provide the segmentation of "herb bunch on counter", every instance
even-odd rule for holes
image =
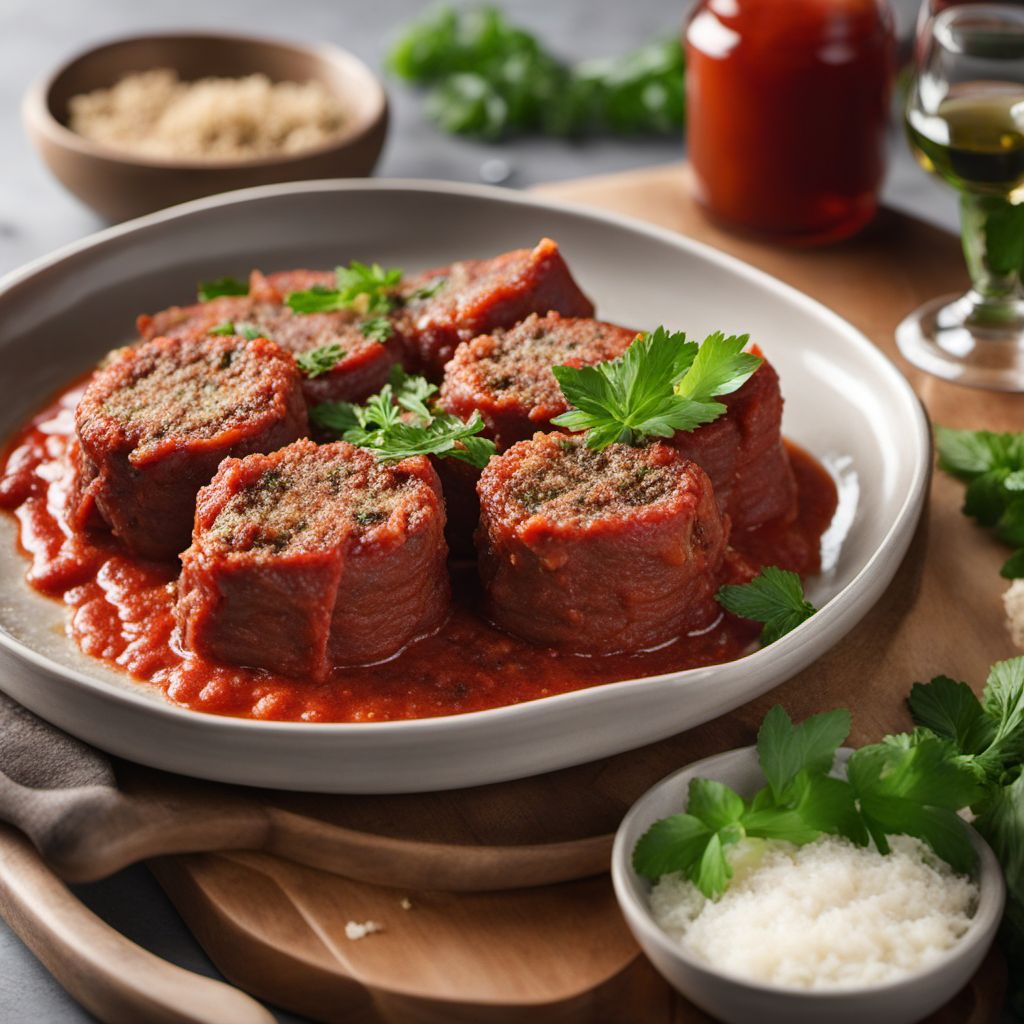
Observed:
[[[988,431],[959,430],[938,426],[935,433],[940,468],[967,483],[963,513],[974,518],[980,525],[992,528],[999,540],[1015,549],[1000,570],[1004,578],[1015,579],[1024,577],[1024,433],[996,433]]]
[[[509,23],[499,9],[485,6],[461,11],[442,5],[408,27],[396,42],[388,56],[388,66],[396,76],[430,88],[426,106],[432,119],[446,132],[496,140],[513,134],[540,133],[556,136],[575,136],[609,134],[662,135],[680,133],[684,118],[683,53],[678,38],[654,41],[626,55],[568,65],[553,56],[536,36]]]

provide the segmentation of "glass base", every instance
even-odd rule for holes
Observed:
[[[965,297],[947,296],[929,302],[904,319],[896,329],[896,340],[901,354],[917,368],[933,375],[964,386],[1011,392],[1024,392],[1024,301],[1016,301],[993,310],[987,307],[981,295],[970,291]]]

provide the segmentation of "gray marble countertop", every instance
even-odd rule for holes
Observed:
[[[141,31],[189,28],[214,28],[304,39],[325,39],[351,49],[377,68],[396,27],[425,7],[419,0],[382,0],[357,4],[347,0],[291,0],[286,4],[255,4],[248,0],[177,0],[172,4],[147,4],[132,0],[1,0],[0,37],[4,41],[0,72],[0,136],[5,142],[0,171],[0,274],[100,228],[104,224],[58,185],[32,151],[20,125],[19,101],[27,86],[69,54],[102,39]],[[393,127],[378,173],[385,176],[479,181],[481,164],[496,157],[508,162],[512,187],[669,162],[683,157],[681,140],[569,143],[553,140],[522,140],[499,148],[440,135],[423,119],[420,98],[402,85],[391,83]],[[615,5],[584,0],[509,0],[503,5],[516,20],[540,32],[560,52],[572,58],[616,53],[679,26],[688,5],[684,0],[637,0]],[[89,906],[127,936],[181,966],[213,976],[217,974],[144,867],[135,867],[103,882],[75,888]],[[69,999],[17,938],[0,921],[0,1022],[7,1024],[71,1024],[92,1018]],[[894,129],[884,201],[949,229],[957,228],[954,194],[928,178],[914,164],[898,131]],[[918,0],[892,0],[903,31],[912,23]],[[278,1011],[280,1021],[298,1021],[297,1017]]]

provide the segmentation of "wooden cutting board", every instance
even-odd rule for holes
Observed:
[[[323,1020],[411,1021],[458,1020],[704,1021],[698,1012],[676,1001],[635,955],[604,878],[516,892],[440,896],[437,882],[458,873],[459,856],[479,855],[481,845],[583,841],[589,844],[614,828],[626,807],[659,778],[691,760],[750,742],[768,706],[781,701],[795,718],[839,705],[854,711],[853,744],[862,744],[909,725],[903,701],[912,682],[945,672],[980,687],[991,663],[1014,653],[1003,623],[998,569],[1007,552],[960,514],[962,486],[936,473],[928,514],[890,590],[858,627],[830,653],[774,692],[716,721],[647,748],[531,780],[419,797],[285,797],[311,822],[348,823],[410,843],[443,838],[449,845],[411,892],[360,884],[259,854],[185,856],[153,862],[157,876],[224,974],[258,995]],[[542,194],[626,213],[712,244],[802,289],[857,325],[907,372],[934,422],[961,427],[1024,430],[1024,397],[968,391],[915,373],[895,352],[893,329],[906,313],[933,296],[965,289],[967,281],[957,240],[941,231],[886,210],[868,231],[847,243],[824,250],[784,250],[726,233],[705,219],[688,196],[683,167],[674,166],[545,187]],[[936,1020],[987,1024],[997,1018],[1005,984],[1000,958],[993,956],[970,988]],[[356,942],[343,938],[346,920],[380,919],[387,931]],[[501,850],[489,859],[493,877],[501,877]],[[410,911],[400,908],[403,894],[413,901]],[[680,303],[685,306],[686,281],[680,281]]]

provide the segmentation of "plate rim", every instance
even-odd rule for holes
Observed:
[[[860,330],[823,303],[770,274],[707,243],[628,215],[534,193],[481,184],[405,178],[371,178],[363,179],[321,179],[256,186],[193,200],[93,232],[0,276],[0,303],[11,292],[43,271],[90,250],[104,248],[122,238],[217,208],[255,204],[264,200],[306,193],[361,192],[414,192],[429,195],[453,195],[497,202],[502,205],[539,207],[627,230],[692,254],[784,297],[788,302],[824,320],[850,339],[908,401],[915,428],[912,472],[905,497],[878,546],[855,575],[814,617],[775,643],[732,661],[646,677],[621,680],[483,710],[419,718],[364,722],[309,722],[264,720],[223,715],[185,708],[155,693],[135,692],[51,659],[0,628],[0,647],[63,684],[85,687],[100,698],[207,731],[257,731],[262,736],[312,734],[325,739],[383,738],[389,734],[423,735],[441,728],[448,732],[479,728],[499,717],[511,719],[578,700],[592,693],[612,695],[624,687],[696,681],[730,666],[749,666],[751,671],[792,654],[800,643],[825,630],[860,598],[864,578],[874,572],[898,535],[908,531],[904,553],[923,510],[931,468],[932,442],[928,416],[921,401],[895,363]],[[864,610],[825,650],[830,650],[860,621],[891,583],[892,576]],[[124,674],[142,690],[154,687]],[[763,690],[750,693],[754,700]]]

